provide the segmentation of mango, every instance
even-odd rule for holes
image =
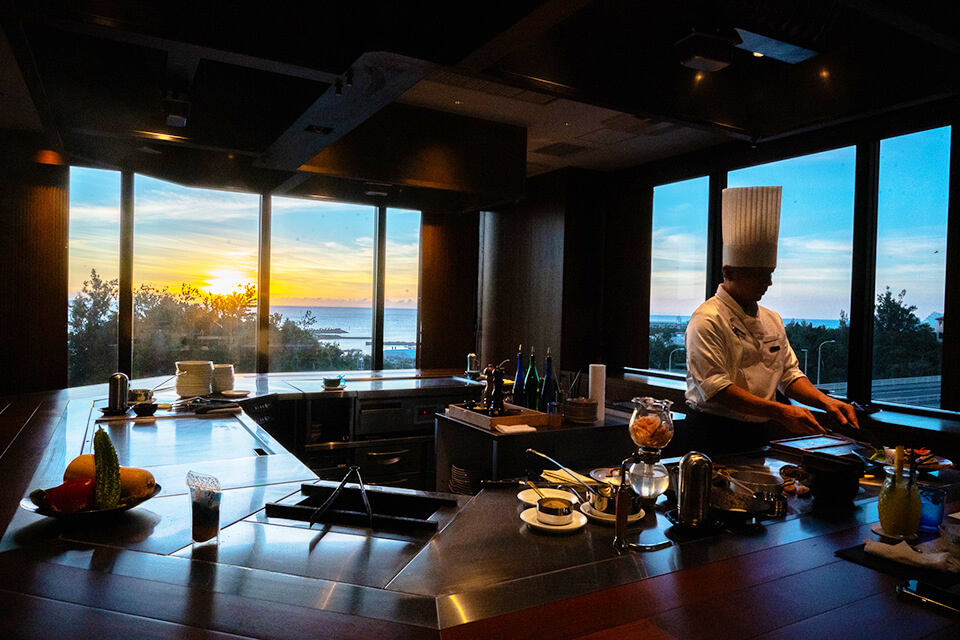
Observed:
[[[155,485],[155,477],[146,469],[120,466],[120,502],[123,503],[129,500],[138,500],[148,497],[153,493]],[[95,454],[85,454],[77,457],[70,462],[63,475],[64,482],[89,479],[95,479]]]

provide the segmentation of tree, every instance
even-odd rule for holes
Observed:
[[[938,375],[940,371],[941,350],[934,329],[920,320],[915,314],[916,306],[904,304],[906,290],[902,290],[895,298],[888,286],[884,293],[877,296],[874,320],[874,351],[873,374],[874,379],[883,379]]]
[[[103,281],[94,268],[89,280],[85,280],[81,291],[70,304],[70,316],[68,322],[68,368],[69,385],[74,386],[106,381],[117,368],[117,322],[116,301],[118,297],[118,280]]]

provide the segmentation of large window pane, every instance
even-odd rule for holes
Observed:
[[[119,265],[120,172],[70,167],[70,212],[68,301],[69,309],[68,346],[69,362],[68,385],[75,386],[106,382],[117,366],[117,312]]]
[[[838,396],[846,396],[851,274],[853,213],[855,176],[855,147],[848,147],[735,171],[728,174],[728,187],[765,186],[783,186],[777,269],[773,275],[773,284],[760,303],[779,313],[786,323],[787,335],[804,371],[814,383]]]
[[[233,363],[237,372],[254,372],[256,367],[256,293],[258,250],[259,199],[257,195],[188,188],[138,175],[135,180],[134,222],[134,314],[133,377],[137,378],[174,373],[177,360],[211,360],[217,363]]]
[[[384,305],[384,342],[383,365],[384,369],[397,368],[412,368],[416,367],[418,290],[419,282],[419,260],[420,212],[394,209],[387,209],[385,296]]]
[[[704,300],[706,281],[706,247],[709,187],[709,178],[703,177],[654,187],[653,210],[650,316],[650,342],[649,369],[681,372],[685,367],[684,333],[689,316]]]
[[[272,199],[272,217],[270,306],[271,310],[270,371],[324,371],[366,369],[371,364],[372,310],[374,219],[377,210],[372,207],[320,201],[277,197]]]
[[[941,339],[944,293],[950,144],[950,127],[936,129],[881,141],[877,253],[877,301],[874,332],[873,400],[940,408]]]

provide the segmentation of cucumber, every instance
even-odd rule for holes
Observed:
[[[97,509],[110,509],[116,507],[119,501],[121,491],[120,470],[117,454],[108,434],[102,428],[98,428],[94,438],[95,478],[95,504]]]

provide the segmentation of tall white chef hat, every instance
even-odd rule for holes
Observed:
[[[735,267],[776,267],[782,186],[763,187],[730,188],[722,190],[722,210],[723,264]]]

